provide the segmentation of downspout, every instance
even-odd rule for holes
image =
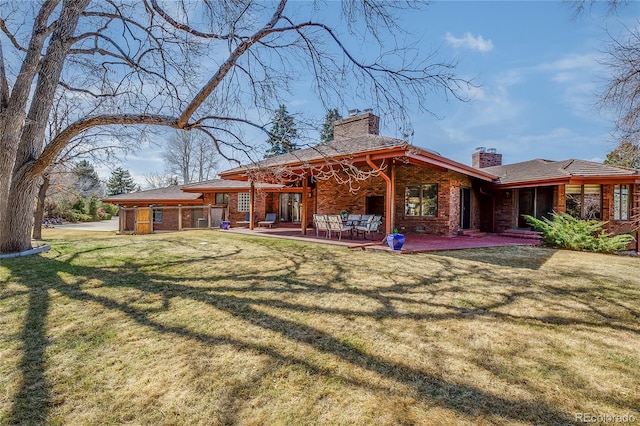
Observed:
[[[391,178],[384,173],[380,168],[373,163],[371,159],[369,154],[366,154],[366,160],[367,164],[375,171],[376,171],[382,176],[386,183],[385,215],[386,218],[385,223],[385,230],[386,234],[390,234],[393,228],[392,223],[393,200],[392,197],[393,187],[392,183]]]

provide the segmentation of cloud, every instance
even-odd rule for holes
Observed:
[[[482,52],[488,52],[493,50],[494,46],[492,40],[485,40],[481,35],[475,36],[472,33],[466,32],[462,38],[458,38],[451,34],[452,33],[447,32],[445,36],[445,40],[451,45],[456,48],[465,48]]]

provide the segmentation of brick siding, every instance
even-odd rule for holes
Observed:
[[[371,113],[367,112],[367,113],[349,117],[339,120],[334,123],[334,140],[349,138],[369,134],[379,135],[379,117]]]

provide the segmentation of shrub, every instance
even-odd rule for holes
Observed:
[[[71,206],[71,209],[81,213],[83,214],[86,213],[86,207],[84,198],[78,197]]]
[[[119,209],[117,205],[108,203],[101,203],[101,208],[103,208],[106,213],[112,216],[114,216],[118,214]]]
[[[91,216],[80,211],[76,209],[72,209],[67,211],[62,214],[62,217],[68,221],[72,222],[76,222],[80,221],[83,222],[87,222],[92,220]]]
[[[86,208],[85,212],[93,219],[91,220],[98,220],[98,207],[99,200],[98,196],[94,192],[87,201],[86,204]]]
[[[634,239],[632,235],[628,234],[614,235],[606,232],[603,228],[606,222],[591,220],[582,220],[565,213],[559,213],[553,212],[551,219],[545,218],[541,219],[537,219],[531,216],[525,216],[528,223],[537,230],[542,233],[542,241],[546,246],[576,250],[608,253],[625,250]]]

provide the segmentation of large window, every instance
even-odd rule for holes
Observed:
[[[614,194],[613,198],[614,206],[614,220],[629,220],[630,216],[630,208],[631,204],[630,195],[630,185],[614,185]]]
[[[600,220],[602,217],[602,204],[601,185],[565,185],[566,212],[572,216],[582,219],[595,220]]]
[[[238,212],[249,212],[250,206],[250,193],[238,193]]]
[[[229,195],[228,193],[216,193],[215,196],[215,204],[218,205],[228,205],[228,201]]]
[[[421,185],[410,185],[406,187],[405,196],[405,216],[429,216],[433,217],[437,216],[438,210],[438,184],[423,184]]]

